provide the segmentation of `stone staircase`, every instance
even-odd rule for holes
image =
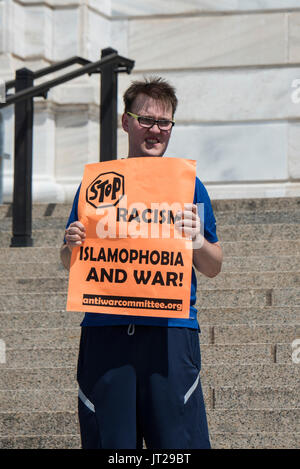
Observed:
[[[213,203],[218,226],[218,234],[224,250],[224,262],[221,274],[213,280],[199,275],[197,304],[201,329],[202,379],[212,444],[213,448],[300,448],[299,364],[292,361],[292,342],[300,336],[300,198],[217,201]],[[0,205],[0,348],[0,435],[0,448],[80,448],[80,441],[77,414],[76,366],[82,313],[65,312],[68,277],[60,263],[59,251],[70,206],[49,204],[33,206],[33,226],[34,248],[9,248],[11,233],[11,205]]]

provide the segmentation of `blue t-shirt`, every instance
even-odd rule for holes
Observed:
[[[197,311],[194,306],[196,302],[197,281],[194,269],[192,266],[191,292],[190,301],[190,318],[159,318],[143,316],[114,315],[98,313],[86,313],[80,326],[127,325],[131,324],[140,325],[175,327],[185,327],[200,330],[197,318]],[[218,241],[216,230],[216,223],[210,199],[206,189],[201,181],[196,177],[194,197],[193,204],[202,204],[203,210],[198,211],[201,221],[204,225],[204,236],[209,242],[214,243]],[[80,185],[74,199],[72,209],[67,223],[66,228],[73,222],[78,220],[78,202]]]

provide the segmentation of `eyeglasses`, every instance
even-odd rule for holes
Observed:
[[[165,120],[166,119],[158,120],[154,119],[154,118],[143,116],[139,116],[130,112],[127,112],[128,115],[132,117],[138,121],[141,127],[148,128],[152,128],[156,123],[160,130],[166,131],[169,130],[175,125],[175,121]]]

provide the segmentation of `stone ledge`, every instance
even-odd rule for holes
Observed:
[[[217,0],[185,0],[183,3],[182,0],[173,0],[171,4],[162,2],[159,0],[153,0],[150,2],[137,2],[134,0],[127,0],[126,4],[121,0],[112,0],[112,17],[130,18],[147,17],[155,16],[160,18],[167,17],[174,15],[183,15],[188,16],[199,15],[213,15],[250,13],[251,12],[255,13],[268,12],[299,10],[299,4],[298,0],[278,0],[275,4],[274,0],[247,0],[241,1],[231,0],[224,2],[220,2]]]
[[[216,388],[223,386],[231,386],[235,387],[252,386],[254,387],[269,386],[273,387],[275,382],[278,387],[288,385],[293,386],[297,386],[299,382],[299,365],[291,363],[289,364],[267,363],[262,364],[258,363],[241,365],[235,364],[206,364],[202,367],[201,374],[201,383],[207,387]]]
[[[264,306],[262,307],[252,306],[247,306],[230,307],[209,307],[205,308],[201,307],[198,308],[198,320],[200,324],[213,326],[218,325],[225,326],[230,324],[237,325],[250,325],[254,327],[256,325],[276,325],[281,326],[299,323],[300,311],[300,306],[296,306],[292,305],[288,306]]]
[[[278,410],[282,409],[286,410],[290,409],[292,410],[300,407],[299,396],[299,386],[292,386],[288,385],[284,386],[271,386],[251,387],[246,384],[242,387],[236,387],[230,386],[215,388],[214,399],[214,409],[237,409],[241,410],[245,409],[254,410],[263,409],[261,410],[274,409]]]
[[[289,431],[283,432],[261,431],[255,432],[255,430],[247,433],[241,432],[233,433],[229,431],[221,433],[215,432],[211,432],[211,444],[213,449],[287,449],[299,449],[300,432],[294,433]]]
[[[0,448],[3,449],[81,449],[81,440],[79,434],[73,435],[67,435],[67,436],[58,434],[52,435],[50,431],[48,435],[30,436],[18,436],[18,435],[10,437],[0,437]]]
[[[207,413],[208,425],[212,433],[221,433],[225,432],[232,433],[247,433],[272,431],[275,428],[280,428],[281,432],[299,433],[300,409],[287,410],[281,409],[280,411],[272,410],[243,410],[239,411],[235,410],[209,410]]]

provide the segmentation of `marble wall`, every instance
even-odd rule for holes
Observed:
[[[34,70],[78,54],[90,60],[98,60],[102,49],[109,46],[117,49],[119,53],[135,61],[135,67],[131,75],[119,74],[119,118],[123,109],[122,94],[132,79],[140,78],[146,75],[161,75],[175,85],[179,100],[176,123],[166,156],[197,159],[197,171],[213,198],[279,196],[300,195],[300,0],[183,0],[140,2],[131,0],[0,0],[0,79],[8,80],[14,77],[15,70],[24,66]],[[46,202],[62,202],[71,200],[82,175],[84,165],[99,159],[99,75],[80,78],[51,90],[46,101],[39,97],[35,102],[34,158],[34,200]],[[13,111],[7,108],[4,113],[5,152],[13,155]],[[4,200],[10,200],[12,189],[12,158],[4,163]],[[119,127],[118,134],[118,158],[127,154],[127,136]]]

